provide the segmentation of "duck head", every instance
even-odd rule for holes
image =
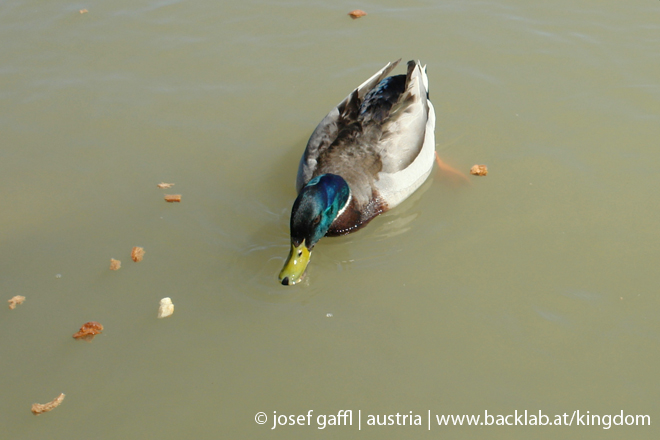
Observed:
[[[292,285],[299,282],[309,262],[312,250],[315,245],[328,231],[334,220],[338,217],[348,204],[350,197],[350,190],[348,185],[342,177],[332,174],[323,174],[312,179],[302,188],[294,203],[290,220],[291,242],[291,250],[287,260],[279,276],[280,282],[284,285]]]

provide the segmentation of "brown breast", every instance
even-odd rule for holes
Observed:
[[[374,218],[380,214],[388,210],[388,206],[381,198],[377,191],[373,190],[372,196],[370,200],[366,205],[360,206],[356,203],[356,198],[352,198],[350,204],[344,211],[332,224],[325,236],[336,236],[345,235],[355,231],[365,226]]]

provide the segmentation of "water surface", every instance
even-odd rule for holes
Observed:
[[[4,437],[13,439],[220,438],[548,438],[657,438],[659,341],[658,256],[660,97],[660,2],[614,2],[431,1],[366,3],[328,2],[94,1],[54,2],[7,1],[0,6],[0,182],[3,188],[0,222],[0,290],[6,298],[24,294],[26,303],[0,317],[0,423]],[[428,65],[431,94],[437,113],[436,148],[446,162],[466,172],[475,162],[489,165],[489,175],[460,185],[436,171],[415,196],[352,236],[320,241],[304,283],[291,289],[278,285],[276,277],[288,252],[288,217],[295,195],[295,172],[307,138],[321,118],[351,90],[388,61],[418,58]],[[484,414],[538,413],[649,414],[652,426],[436,427],[427,432],[426,414]],[[353,427],[284,426],[271,431],[273,414],[334,414],[343,409],[354,410]],[[357,427],[357,410],[365,414],[420,414],[425,426]],[[101,321],[106,330],[90,344],[70,338],[85,321]],[[28,411],[32,403],[48,401],[63,391],[67,396],[61,407],[37,418]],[[159,299],[170,296],[176,307],[172,318],[156,320]],[[134,264],[129,257],[132,246],[144,246],[145,260]],[[181,204],[164,203],[165,193],[183,194]],[[345,13],[359,7],[369,14],[353,21]],[[121,271],[108,271],[110,257],[122,260]],[[264,426],[253,421],[260,410],[270,418]],[[176,183],[169,191],[155,187],[161,181]]]

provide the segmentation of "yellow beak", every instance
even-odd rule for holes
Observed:
[[[292,244],[290,253],[286,262],[282,270],[279,275],[280,282],[284,285],[292,285],[299,282],[309,262],[312,253],[306,248],[304,239],[303,242],[297,247]]]

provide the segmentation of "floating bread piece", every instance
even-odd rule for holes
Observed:
[[[111,258],[109,270],[119,270],[121,266],[121,261],[113,258]]]
[[[142,261],[145,251],[142,247],[133,247],[131,254],[131,257],[134,262],[138,262]]]
[[[486,176],[488,173],[487,166],[485,165],[475,165],[470,169],[470,173],[473,175],[482,176]]]
[[[172,187],[175,184],[173,183],[166,183],[162,182],[156,185],[159,186],[157,187],[164,189]]]
[[[347,14],[352,17],[350,18],[356,19],[366,15],[368,14],[365,11],[357,9],[350,12]]]
[[[80,331],[74,334],[72,338],[78,339],[82,339],[90,341],[94,338],[94,336],[101,333],[103,329],[103,325],[95,321],[91,321],[84,324],[80,329]]]
[[[84,14],[90,12],[86,9],[83,9],[79,10],[80,15],[81,14]]]
[[[16,308],[16,306],[21,304],[27,299],[23,296],[17,295],[9,300],[8,299],[9,307],[12,310]]]
[[[166,298],[161,299],[160,304],[158,311],[158,318],[164,318],[168,317],[172,315],[174,310],[174,306],[170,298],[166,296]]]
[[[48,412],[52,410],[61,404],[64,399],[65,395],[66,394],[62,393],[49,403],[43,404],[39,404],[37,403],[33,404],[31,410],[34,415],[39,415],[43,413]]]
[[[181,195],[179,194],[175,194],[177,195],[165,195],[165,197],[164,197],[166,201],[171,203],[174,202],[181,202]]]

